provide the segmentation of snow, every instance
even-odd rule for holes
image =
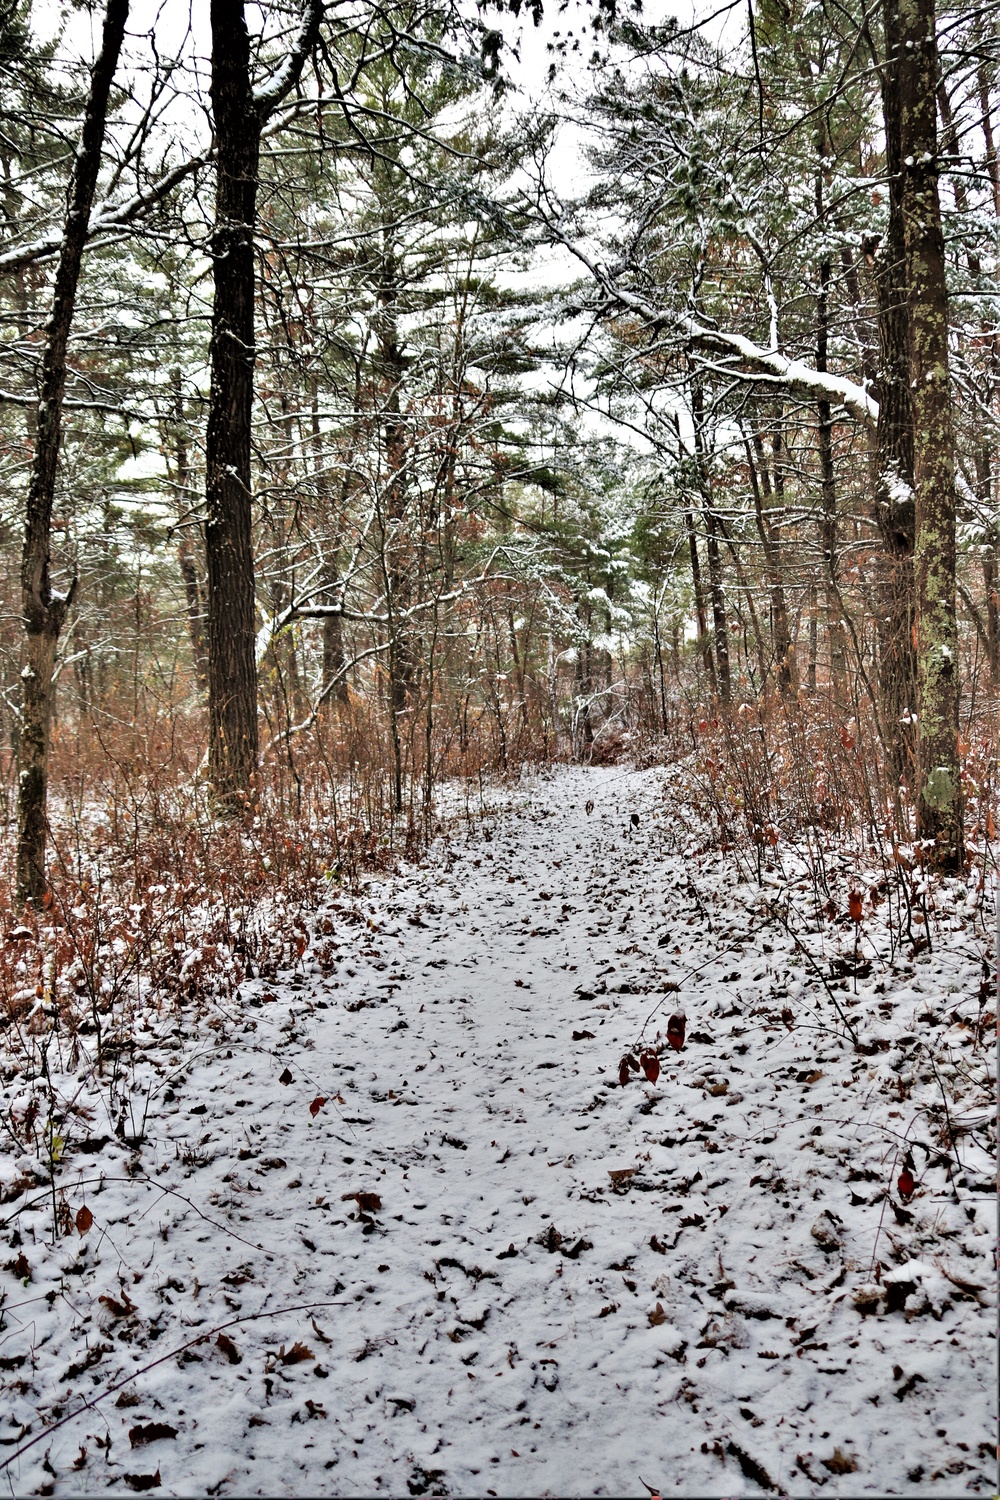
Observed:
[[[645,1480],[666,1494],[993,1495],[995,1378],[989,1056],[982,1039],[982,912],[953,888],[927,895],[934,950],[889,953],[884,905],[855,925],[812,918],[794,938],[768,914],[777,895],[804,908],[802,851],[778,846],[762,888],[711,847],[664,771],[562,769],[496,792],[488,817],[462,822],[457,795],[449,830],[423,863],[328,898],[296,972],[250,980],[199,1023],[180,1009],[149,1021],[133,1074],[81,1085],[76,1104],[94,1113],[63,1128],[55,1180],[73,1217],[86,1206],[93,1223],[53,1241],[47,1162],[26,1152],[2,1165],[5,1235],[0,1452],[14,1494],[86,1494],[158,1487],[167,1495],[389,1494],[646,1495]],[[618,1084],[621,1058],[651,1047],[660,1055],[659,1079]],[[666,1045],[669,1014],[687,1012],[684,1051]],[[909,1149],[917,1188],[905,1206],[895,1185]],[[852,1048],[830,998],[835,992],[865,1051]],[[18,1081],[7,1074],[5,1110],[17,1102]]]

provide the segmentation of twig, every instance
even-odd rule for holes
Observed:
[[[338,1305],[349,1306],[350,1302],[338,1300],[285,1306],[269,1312],[260,1312],[232,1319],[212,1328],[136,1370],[131,1371],[119,1380],[106,1388],[97,1396],[84,1402],[75,1410],[44,1429],[28,1442],[22,1445],[0,1463],[0,1473],[7,1468],[37,1444],[85,1412],[94,1408],[109,1396],[161,1364],[175,1358],[186,1350],[204,1342],[230,1328],[241,1324],[266,1318],[283,1316],[294,1312],[311,1311]]]

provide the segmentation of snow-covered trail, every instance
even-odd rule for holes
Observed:
[[[813,1003],[801,959],[722,859],[693,860],[662,796],[662,772],[567,770],[523,784],[480,828],[461,829],[421,866],[329,902],[297,974],[278,984],[252,981],[202,1053],[155,1103],[142,1147],[131,1152],[100,1130],[63,1173],[71,1212],[86,1201],[95,1221],[84,1237],[47,1248],[45,1206],[21,1208],[5,1288],[1,1459],[117,1380],[120,1390],[19,1457],[7,1470],[15,1494],[161,1488],[165,1494],[645,1495],[642,1479],[670,1494],[992,1495],[993,1318],[980,1287],[990,1285],[990,1202],[947,1188],[943,1169],[929,1167],[901,1225],[885,1203],[903,1111],[878,1086],[883,1057],[862,1057],[810,1022]],[[867,1277],[877,1241],[886,1267],[905,1238],[903,1267],[885,1272],[896,1292],[863,1317],[851,1294]],[[886,1036],[905,1033],[926,997],[914,966],[894,977]],[[659,1081],[618,1084],[619,1063],[641,1038],[662,1055]],[[979,978],[973,951],[947,970],[955,995],[974,996]],[[666,1019],[681,1004],[688,1015],[685,1051],[666,1047]],[[879,1023],[875,983],[855,1018]],[[226,1323],[224,1333],[176,1354],[182,1344]]]

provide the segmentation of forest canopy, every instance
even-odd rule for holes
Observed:
[[[707,25],[600,6],[562,17],[471,5],[214,1],[203,14],[165,6],[152,26],[122,0],[63,9],[5,0],[0,47],[2,501],[0,667],[7,820],[18,828],[14,894],[38,902],[51,884],[50,785],[116,784],[124,773],[177,789],[197,778],[214,817],[251,816],[269,801],[295,814],[343,784],[367,840],[419,837],[441,778],[554,758],[684,753],[710,725],[764,746],[860,744],[874,777],[867,807],[850,809],[820,770],[795,817],[868,821],[924,841],[931,862],[956,870],[985,824],[1000,635],[996,582],[997,315],[996,17],[989,9],[889,0],[876,8],[766,1]],[[766,806],[731,808],[755,838],[781,818],[778,782]]]

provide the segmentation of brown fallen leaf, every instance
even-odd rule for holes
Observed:
[[[835,1474],[844,1474],[857,1471],[859,1467],[857,1460],[853,1455],[845,1454],[840,1447],[836,1445],[833,1455],[829,1458],[820,1460],[821,1464],[831,1472]]]
[[[294,1081],[293,1076],[287,1066],[279,1077],[279,1082],[284,1085],[289,1085]]]
[[[608,1174],[614,1184],[628,1181],[638,1173],[638,1168],[610,1170]]]
[[[220,1333],[216,1340],[216,1345],[226,1357],[231,1364],[235,1365],[242,1363],[242,1358],[234,1342],[224,1333]]]
[[[133,1474],[125,1473],[122,1477],[130,1489],[140,1492],[160,1487],[162,1483],[159,1468],[155,1474]]]
[[[147,1424],[140,1424],[130,1429],[129,1434],[130,1444],[133,1449],[163,1439],[171,1439],[177,1436],[178,1429],[166,1423],[152,1422]]]
[[[667,1316],[663,1309],[662,1304],[658,1301],[654,1310],[650,1311],[647,1316],[650,1326],[659,1326],[667,1321]]]
[[[340,1201],[353,1200],[357,1202],[360,1209],[366,1212],[372,1212],[382,1207],[382,1201],[379,1195],[373,1192],[360,1191],[343,1194]]]
[[[314,1360],[315,1356],[311,1350],[298,1340],[287,1352],[282,1344],[279,1353],[279,1358],[282,1365],[286,1366]]]
[[[587,1030],[572,1031],[572,1041],[579,1041],[587,1039],[595,1039],[595,1034]]]
[[[108,1308],[114,1318],[123,1318],[136,1311],[136,1305],[131,1302],[127,1293],[123,1289],[121,1302],[114,1298],[107,1295],[101,1295],[98,1300],[103,1305]]]
[[[332,1339],[321,1330],[314,1319],[311,1320],[313,1330],[320,1341],[328,1345],[332,1343]]]

